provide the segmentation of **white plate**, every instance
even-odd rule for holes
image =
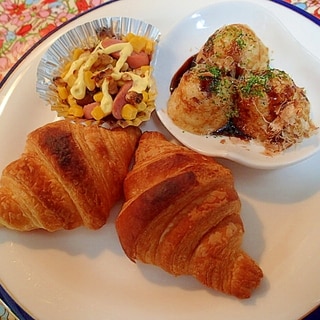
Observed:
[[[109,223],[98,232],[81,229],[50,234],[43,232],[22,233],[0,229],[0,281],[18,302],[37,319],[162,319],[188,320],[195,319],[269,319],[290,320],[299,318],[320,303],[320,243],[319,239],[320,221],[319,211],[320,191],[320,153],[316,155],[296,165],[276,170],[258,170],[246,167],[227,160],[220,160],[233,171],[238,192],[242,201],[242,215],[245,226],[244,249],[259,263],[265,274],[261,287],[255,291],[251,300],[241,301],[206,289],[190,277],[174,277],[153,266],[134,264],[126,258],[118,242],[114,227],[114,220],[117,213],[117,207],[112,213]],[[36,94],[35,86],[37,65],[42,55],[56,38],[68,30],[83,22],[107,16],[129,16],[152,23],[160,29],[164,37],[176,22],[200,8],[210,4],[213,0],[182,1],[163,0],[157,2],[145,0],[135,0],[131,6],[129,1],[120,1],[93,11],[72,22],[51,36],[29,54],[0,89],[0,171],[8,163],[18,157],[23,149],[27,133],[39,126],[54,120],[55,116]],[[273,12],[292,32],[300,43],[313,53],[320,52],[318,41],[320,31],[318,26],[304,17],[280,5],[265,0],[255,1]],[[155,115],[145,128],[167,132]],[[224,16],[232,14],[233,8],[228,1],[223,1],[228,9]]]
[[[311,116],[316,126],[320,127],[320,110],[319,106],[320,94],[319,88],[320,78],[320,60],[304,48],[287,29],[283,23],[270,11],[257,4],[243,1],[233,1],[235,2],[212,4],[191,14],[177,24],[167,36],[162,38],[159,48],[159,53],[157,61],[156,78],[160,80],[158,86],[157,112],[160,119],[169,131],[182,143],[190,148],[203,154],[230,159],[251,167],[265,169],[276,168],[302,161],[317,152],[320,148],[320,130],[313,136],[279,154],[274,155],[271,157],[266,154],[263,146],[255,141],[245,142],[238,138],[229,138],[224,136],[196,135],[181,129],[175,125],[167,113],[167,102],[170,96],[169,87],[171,79],[183,63],[191,56],[196,54],[209,37],[218,29],[225,25],[235,23],[247,24],[269,49],[271,66],[287,72],[294,80],[297,85],[305,89],[311,105]]]

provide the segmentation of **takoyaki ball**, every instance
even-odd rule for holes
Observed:
[[[205,65],[198,65],[185,72],[180,81],[179,84],[170,97],[167,105],[168,115],[178,127],[189,132],[202,135],[209,134],[225,126],[228,122],[234,110],[234,106],[235,86],[232,78],[223,75],[219,69],[215,68],[209,68]]]
[[[264,144],[267,150],[278,152],[283,150],[311,135],[316,129],[310,118],[310,105],[303,89],[298,87],[286,72],[275,69],[270,69],[263,72],[252,74],[247,74],[240,78],[238,84],[237,115],[233,120],[234,124],[246,134],[256,139]]]
[[[217,66],[218,68],[223,69],[233,77],[237,77],[247,71],[258,71],[268,69],[269,62],[268,49],[256,35],[247,25],[239,24],[230,24],[219,29],[211,36],[210,36],[197,55],[196,58],[196,63],[204,63]]]

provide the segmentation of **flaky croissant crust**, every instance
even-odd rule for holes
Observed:
[[[174,144],[166,140],[162,134],[155,132],[144,132],[141,138],[135,156],[135,163],[132,170],[128,174],[124,182],[125,202],[116,222],[116,227],[121,244],[128,257],[134,261],[139,260],[143,262],[156,265],[174,275],[191,275],[207,286],[228,294],[241,298],[249,298],[252,292],[259,284],[263,275],[261,269],[241,248],[242,239],[244,231],[243,225],[240,215],[241,204],[237,193],[234,187],[233,177],[230,171],[210,158],[198,154],[186,148]]]
[[[140,129],[131,127],[125,129],[119,128],[111,130],[104,129],[97,126],[86,126],[65,120],[48,124],[32,132],[28,135],[24,152],[19,159],[12,162],[3,170],[0,182],[0,224],[12,229],[24,231],[41,228],[50,231],[55,231],[61,229],[72,229],[83,225],[91,229],[97,229],[105,224],[111,208],[122,195],[122,184],[127,172],[136,146],[141,133]]]

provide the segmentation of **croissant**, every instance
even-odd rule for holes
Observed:
[[[28,135],[24,152],[19,159],[12,162],[3,170],[0,182],[0,225],[16,230],[25,231],[36,229],[44,229],[51,232],[62,229],[72,229],[82,226],[92,229],[98,229],[105,224],[111,209],[123,194],[122,185],[129,168],[137,143],[141,135],[141,130],[135,127],[121,128],[109,130],[96,126],[89,126],[65,120],[61,120],[41,127],[32,132]]]
[[[176,145],[168,141],[160,132],[145,132],[140,139],[138,147],[135,153],[135,162],[132,169],[124,180],[124,191],[125,201],[116,220],[116,228],[121,245],[127,256],[133,261],[139,260],[145,263],[155,265],[174,275],[192,275],[203,284],[218,291],[241,298],[249,298],[261,281],[263,274],[260,268],[249,255],[242,250],[241,246],[244,229],[240,214],[241,204],[234,186],[234,181],[230,170],[219,164],[211,158],[199,154],[182,146]]]

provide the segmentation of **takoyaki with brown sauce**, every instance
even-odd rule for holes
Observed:
[[[182,129],[197,134],[209,134],[225,126],[233,114],[235,107],[234,101],[235,93],[235,87],[233,78],[226,76],[217,67],[209,67],[204,64],[198,64],[183,74],[178,86],[175,89],[169,99],[167,107],[168,114],[175,124]]]
[[[168,101],[167,110],[169,116],[178,127],[191,133],[203,135],[209,134],[233,136],[248,140],[254,139],[265,147],[266,153],[270,154],[282,151],[293,145],[314,134],[317,129],[310,117],[310,105],[303,88],[298,87],[287,73],[270,67],[269,62],[268,49],[248,26],[241,24],[232,24],[223,27],[216,31],[205,43],[198,54],[180,68],[171,83],[171,95]],[[190,69],[186,68],[190,61]]]
[[[256,73],[247,73],[238,79],[237,116],[233,118],[233,123],[243,132],[247,135],[263,143],[266,147],[266,149],[278,152],[283,150],[311,135],[316,128],[309,117],[310,111],[310,104],[303,89],[297,86],[292,79],[286,72],[275,69],[270,69]]]
[[[214,65],[228,73],[233,77],[237,77],[247,70],[256,71],[264,70],[268,67],[269,61],[268,49],[251,29],[247,25],[241,24],[231,24],[220,28],[211,36],[207,40],[200,50],[196,57],[196,63],[204,63],[210,65]]]

